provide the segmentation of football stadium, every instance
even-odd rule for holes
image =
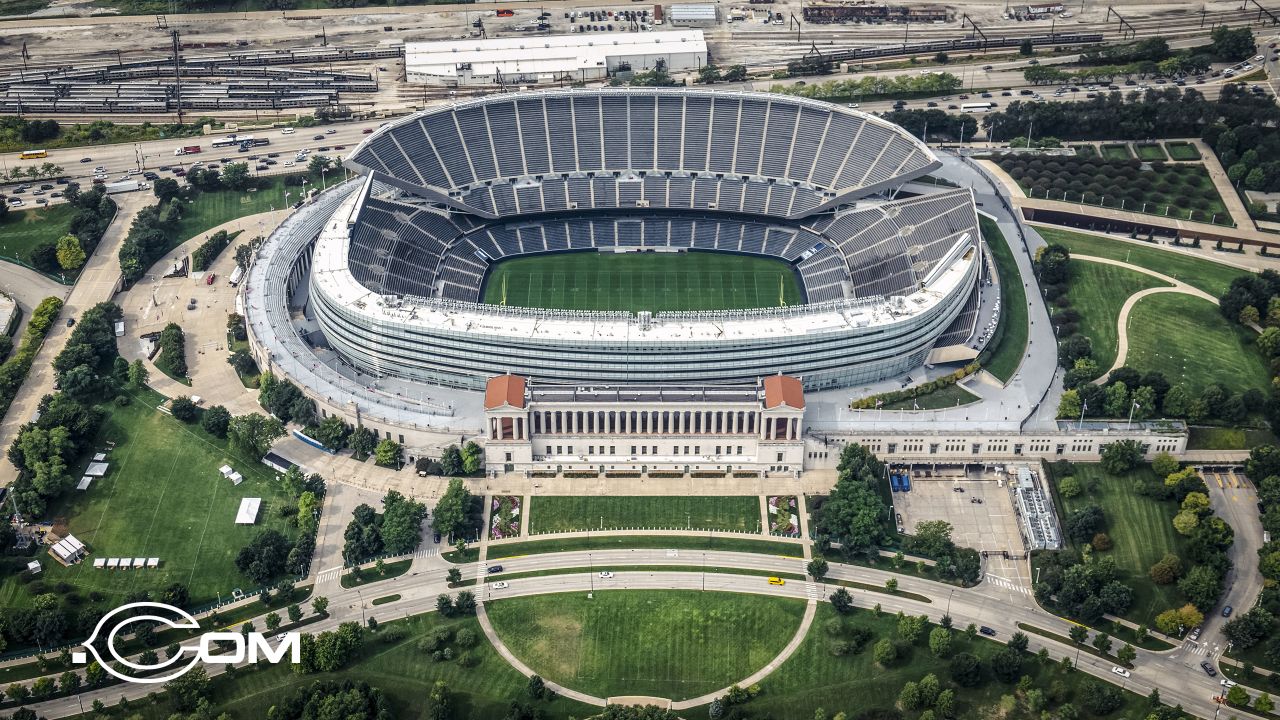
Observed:
[[[910,371],[945,349],[968,348],[977,320],[979,282],[985,265],[973,197],[967,188],[943,190],[908,184],[941,165],[929,149],[899,127],[852,109],[802,98],[736,91],[629,88],[508,93],[436,107],[382,126],[344,159],[359,177],[321,195],[288,219],[266,243],[251,274],[251,327],[281,336],[275,359],[321,350],[363,374],[480,390],[488,378],[508,372],[548,383],[750,383],[780,373],[800,378],[807,390],[858,385]]]

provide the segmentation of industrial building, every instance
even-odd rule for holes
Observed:
[[[406,77],[409,82],[441,84],[448,86],[496,84],[511,85],[599,80],[619,72],[651,70],[660,59],[669,71],[697,70],[707,63],[707,45],[701,30],[674,30],[648,33],[621,33],[610,36],[588,35],[561,35],[447,40],[406,43]]]
[[[715,25],[718,21],[717,6],[711,3],[688,3],[671,5],[668,15],[668,21],[674,26],[698,26]]]

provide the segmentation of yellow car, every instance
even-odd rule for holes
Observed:
[[[785,580],[781,578],[777,577],[768,577],[768,583],[772,585],[779,586],[785,585]]]

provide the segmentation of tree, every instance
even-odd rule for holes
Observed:
[[[1237,319],[1240,324],[1248,326],[1254,325],[1258,323],[1260,319],[1260,314],[1257,308],[1251,305],[1248,305],[1241,309]]]
[[[1117,652],[1116,657],[1118,662],[1122,665],[1127,666],[1131,666],[1136,657],[1136,650],[1132,645],[1125,643]]]
[[[1199,523],[1199,518],[1194,512],[1186,511],[1181,511],[1174,517],[1172,522],[1173,526],[1178,533],[1184,536],[1188,536],[1192,534]]]
[[[1081,625],[1073,624],[1069,630],[1069,636],[1072,641],[1077,644],[1082,644],[1088,639],[1088,628]]]
[[[207,432],[215,437],[225,438],[227,435],[231,418],[229,411],[224,407],[220,405],[216,405],[205,410],[201,417],[201,427]]]
[[[381,527],[381,535],[386,552],[395,555],[410,553],[417,549],[421,541],[421,524],[427,514],[425,505],[407,498],[392,489],[384,498],[384,509]]]
[[[254,457],[260,458],[266,454],[274,441],[285,435],[285,428],[281,421],[272,417],[267,417],[257,413],[249,414],[233,417],[228,424],[228,437],[236,448]]]
[[[1023,632],[1017,631],[1011,637],[1008,646],[1019,652],[1026,652],[1029,645],[1029,639]]]
[[[433,529],[447,536],[461,535],[467,526],[467,515],[471,500],[471,496],[460,479],[455,478],[450,481],[445,493],[441,497],[435,508],[433,520]]]
[[[713,84],[721,80],[722,76],[718,67],[710,63],[701,68],[698,75],[698,82],[704,84]]]
[[[1229,689],[1226,696],[1228,703],[1235,706],[1244,707],[1248,706],[1250,698],[1243,686],[1236,684]]]
[[[1263,713],[1270,713],[1274,708],[1274,703],[1269,693],[1263,692],[1254,700],[1254,708]]]
[[[352,431],[342,418],[335,414],[327,417],[314,429],[313,434],[316,440],[320,441],[326,448],[335,451],[341,450],[346,446],[348,438]]]
[[[129,366],[127,378],[130,387],[136,390],[145,387],[149,378],[149,374],[145,365],[141,359],[135,359]]]
[[[831,594],[830,600],[834,609],[840,614],[850,614],[854,609],[854,607],[851,595],[846,588],[841,587]]]
[[[381,441],[376,447],[374,453],[376,465],[387,467],[398,468],[403,450],[399,443],[388,438]]]
[[[829,567],[828,563],[823,557],[816,557],[807,564],[807,573],[817,581],[821,581],[827,574]]]
[[[1113,642],[1109,635],[1105,633],[1098,633],[1094,638],[1091,644],[1092,644],[1094,648],[1104,655],[1108,654],[1112,646]]]
[[[1014,683],[1022,674],[1022,653],[1012,648],[1006,646],[999,649],[991,658],[991,666],[993,674],[1001,681],[1007,683]]]
[[[936,627],[930,631],[929,638],[929,645],[930,651],[935,657],[944,658],[950,654],[952,642],[952,634],[948,629],[941,627]]]
[[[249,579],[261,585],[266,585],[284,572],[289,552],[292,548],[291,543],[279,531],[268,529],[258,532],[249,545],[241,549],[236,558],[236,567]]]
[[[350,447],[354,455],[360,458],[366,457],[373,452],[377,439],[373,432],[359,424],[352,433],[350,440]]]
[[[1258,606],[1233,618],[1222,629],[1223,634],[1238,648],[1242,650],[1250,648],[1268,636],[1276,618],[1265,608]]]
[[[1165,477],[1179,470],[1181,464],[1171,455],[1165,451],[1161,451],[1155,455],[1151,462],[1152,470],[1160,477]]]
[[[949,667],[952,680],[958,685],[964,687],[974,687],[982,682],[982,668],[981,659],[975,655],[967,652],[961,652],[952,657]]]
[[[282,618],[277,612],[272,612],[265,616],[265,623],[268,631],[273,632],[281,626]]]
[[[1092,537],[1103,529],[1105,520],[1101,508],[1091,504],[1073,511],[1067,515],[1063,528],[1068,538],[1077,543],[1084,543],[1090,541]]]
[[[460,568],[453,567],[448,569],[446,576],[448,584],[451,586],[457,586],[462,580],[462,574]]]
[[[1171,553],[1166,553],[1163,558],[1152,566],[1149,571],[1149,576],[1155,584],[1166,585],[1176,582],[1182,571],[1182,564],[1179,557]]]
[[[1034,49],[1030,39],[1024,39],[1019,47],[1019,53],[1023,56],[1030,56],[1034,54]]]
[[[440,462],[443,474],[447,476],[458,476],[464,474],[464,465],[460,449],[455,445],[449,445],[442,454]]]
[[[1214,29],[1211,35],[1210,51],[1221,60],[1230,62],[1244,60],[1251,56],[1255,51],[1256,43],[1251,29],[1247,26],[1233,30],[1225,24]]]
[[[906,710],[912,711],[920,709],[923,703],[922,696],[918,683],[911,681],[905,683],[899,694],[898,701],[899,706]]]
[[[747,78],[747,67],[739,64],[728,67],[723,74],[723,80],[729,82],[744,82]]]
[[[535,674],[530,677],[526,687],[526,691],[529,696],[536,700],[541,700],[546,695],[547,691],[544,680],[539,676]]]
[[[1142,461],[1144,453],[1144,447],[1137,440],[1122,440],[1110,444],[1104,447],[1101,454],[1101,463],[1105,472],[1114,475],[1122,474],[1138,466]],[[1118,382],[1115,386],[1122,386]]]
[[[873,658],[875,662],[883,667],[887,667],[893,664],[898,655],[896,647],[892,641],[886,638],[882,638],[873,647]]]
[[[478,444],[473,441],[469,441],[463,445],[461,451],[462,467],[464,473],[470,475],[478,473],[482,469],[484,462],[484,455],[483,448]]]
[[[325,615],[326,613],[329,602],[326,596],[319,596],[314,598],[311,604],[315,614],[320,615]]]
[[[1176,635],[1184,631],[1200,625],[1203,621],[1203,615],[1193,604],[1188,604],[1178,609],[1173,609],[1160,613],[1156,618],[1155,624],[1158,630],[1167,635]]]
[[[199,409],[189,396],[179,396],[172,399],[170,403],[170,410],[173,417],[185,423],[189,424],[195,421],[199,414]]]
[[[248,163],[230,163],[223,166],[221,170],[220,177],[221,183],[232,190],[241,191],[246,190],[255,185],[255,180],[249,173]]]
[[[908,540],[909,550],[929,557],[938,558],[950,554],[954,547],[951,537],[953,528],[949,522],[937,520],[918,522],[915,534]]]
[[[64,270],[71,271],[79,269],[84,263],[86,259],[86,254],[79,239],[72,235],[68,234],[58,239],[56,245],[56,254],[59,266]]]

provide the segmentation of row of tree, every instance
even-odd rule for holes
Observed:
[[[43,241],[32,248],[30,255],[31,264],[37,269],[48,274],[56,274],[78,270],[97,246],[116,212],[116,204],[111,198],[99,190],[92,190],[82,193],[75,187],[68,185],[64,192],[67,204],[74,210],[67,234],[56,241]]]
[[[402,555],[415,551],[421,543],[421,526],[427,515],[426,505],[403,496],[399,491],[391,490],[383,497],[383,513],[377,513],[370,505],[361,503],[353,512],[353,516],[344,533],[343,559],[347,565],[357,565],[373,557],[381,555]]]
[[[907,74],[892,76],[877,76],[871,75],[854,78],[831,80],[818,83],[799,83],[771,86],[770,92],[818,99],[837,98],[857,99],[883,96],[942,95],[958,91],[963,84],[960,78],[948,72],[920,74]]]

